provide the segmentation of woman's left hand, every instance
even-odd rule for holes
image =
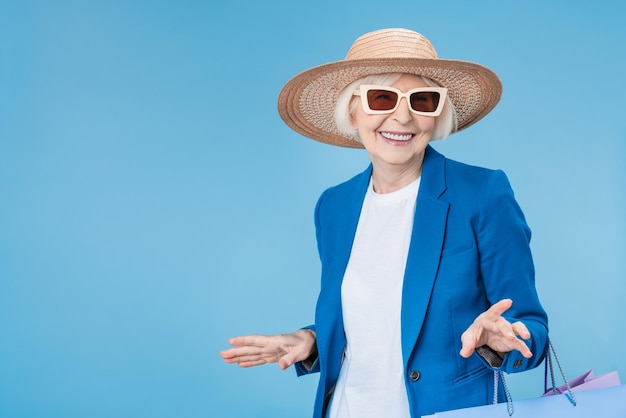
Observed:
[[[490,307],[488,310],[479,315],[461,336],[462,348],[459,354],[465,358],[470,357],[477,348],[486,345],[495,351],[504,354],[514,350],[518,351],[526,358],[532,357],[532,353],[522,339],[526,340],[531,336],[526,326],[520,321],[516,322],[512,324],[501,316],[512,306],[512,299],[503,299]]]

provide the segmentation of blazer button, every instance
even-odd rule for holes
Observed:
[[[419,380],[421,376],[420,372],[416,370],[415,370],[411,372],[409,376],[411,380],[411,381],[415,382]]]

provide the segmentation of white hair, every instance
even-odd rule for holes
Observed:
[[[340,133],[347,135],[359,142],[361,142],[357,129],[352,122],[354,113],[359,103],[358,97],[353,94],[362,84],[370,84],[387,86],[391,86],[404,74],[398,73],[387,73],[367,76],[353,82],[343,89],[339,96],[335,106],[335,117],[336,125]],[[435,120],[435,126],[433,133],[432,140],[442,139],[447,137],[456,130],[457,124],[456,112],[453,104],[447,94],[442,113]],[[440,85],[430,79],[425,77],[421,77],[425,84],[432,87],[440,87]]]

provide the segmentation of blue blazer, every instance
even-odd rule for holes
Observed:
[[[514,304],[504,315],[510,322],[523,321],[532,335],[528,343],[533,355],[531,359],[524,359],[518,351],[506,355],[500,370],[508,373],[526,370],[541,364],[547,343],[547,316],[539,301],[534,284],[534,268],[529,244],[531,235],[523,214],[515,199],[508,180],[503,172],[470,166],[445,158],[429,146],[426,150],[403,286],[401,314],[401,340],[406,386],[412,418],[441,411],[491,403],[493,399],[493,370],[477,353],[466,360],[460,356],[461,343],[460,336],[479,314],[501,299],[511,298]],[[302,363],[295,364],[298,375],[320,372],[313,418],[323,418],[339,374],[346,342],[342,317],[341,286],[372,169],[371,164],[367,170],[344,183],[326,190],[321,196],[314,211],[318,249],[322,264],[321,283],[313,328],[316,332],[318,356],[311,368],[305,368]]]

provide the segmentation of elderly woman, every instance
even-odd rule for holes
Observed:
[[[470,126],[486,115],[499,101],[502,85],[493,71],[472,62],[439,59],[430,42],[418,33],[403,29],[385,29],[362,35],[353,44],[344,60],[315,67],[289,80],[279,96],[279,112],[286,123],[297,132],[315,140],[344,147],[365,148],[372,163],[363,173],[322,193],[315,210],[316,235],[322,267],[321,286],[313,325],[289,334],[239,336],[228,341],[234,347],[220,352],[225,361],[247,367],[276,362],[283,370],[294,364],[298,375],[320,372],[314,417],[418,417],[436,412],[490,403],[494,395],[494,370],[510,373],[532,369],[542,361],[547,342],[547,318],[536,293],[528,227],[504,173],[459,163],[437,153],[428,143]]]

